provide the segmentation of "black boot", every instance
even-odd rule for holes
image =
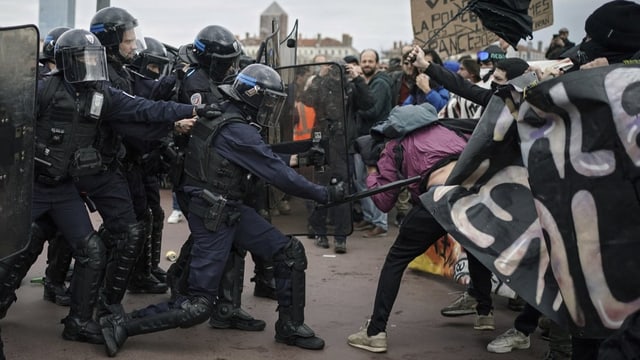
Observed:
[[[105,342],[107,356],[114,357],[125,342],[129,336],[151,333],[179,327],[186,328],[202,323],[210,316],[212,309],[211,301],[205,298],[197,297],[182,302],[175,308],[171,308],[167,311],[158,313],[154,310],[153,313],[146,311],[149,308],[127,314],[120,312],[116,312],[100,319],[100,324]]]
[[[276,288],[275,284],[273,262],[270,260],[266,260],[259,256],[251,254],[255,264],[254,271],[255,276],[250,280],[255,283],[254,292],[254,296],[268,298],[275,300],[277,300],[276,293]]]
[[[166,271],[159,267],[161,255],[162,234],[164,223],[164,212],[161,207],[152,211],[153,218],[152,223],[151,236],[150,240],[151,246],[150,256],[151,268],[151,274],[163,283],[167,283],[167,275]]]
[[[69,306],[71,302],[71,298],[68,289],[64,283],[60,284],[56,284],[47,278],[45,278],[44,283],[44,288],[43,299],[52,302],[60,306]]]
[[[330,247],[329,242],[327,236],[321,235],[317,237],[315,242],[316,246],[327,249]]]
[[[151,252],[152,246],[151,241],[152,223],[152,219],[151,211],[149,210],[145,219],[143,222],[144,226],[142,235],[144,240],[135,265],[132,272],[127,288],[132,293],[144,293],[163,294],[168,290],[168,286],[151,274]]]
[[[135,294],[149,293],[154,294],[163,294],[167,292],[168,288],[167,284],[158,280],[154,275],[150,274],[134,274],[131,278],[128,287],[128,292]]]
[[[68,274],[72,259],[72,254],[71,249],[60,232],[57,232],[55,236],[51,240],[50,238],[47,253],[47,266],[45,272],[45,283],[55,284],[64,286],[65,281],[70,281],[70,277]],[[47,290],[45,285],[45,299],[48,300],[46,292]]]
[[[277,342],[312,350],[318,350],[324,348],[324,340],[316,336],[314,332],[304,323],[304,314],[306,287],[305,282],[305,270],[307,266],[307,260],[304,247],[296,237],[290,237],[291,241],[274,255],[274,275],[276,279],[277,289],[279,319],[277,320],[275,328],[276,332],[275,338]]]
[[[255,319],[241,308],[241,297],[243,285],[245,263],[244,259],[246,252],[234,245],[225,265],[224,272],[220,281],[218,292],[218,300],[214,308],[209,324],[211,327],[219,329],[238,329],[248,331],[262,331],[266,325],[264,321]]]
[[[273,274],[271,274],[271,278],[266,278],[261,275],[256,274],[250,281],[255,282],[254,292],[254,296],[259,297],[268,298],[273,300],[277,300],[276,293],[275,285],[275,281],[273,278]]]
[[[62,335],[64,339],[74,341],[87,342],[97,344],[101,344],[104,342],[100,326],[92,319],[98,295],[99,290],[103,277],[103,270],[106,261],[105,256],[105,249],[100,238],[95,233],[91,233],[88,238],[74,254],[75,260],[74,272],[71,285],[71,301],[69,315],[60,322],[65,325]]]
[[[297,346],[301,348],[313,350],[319,350],[324,348],[324,340],[316,336],[313,330],[302,321],[294,319],[292,312],[292,307],[278,306],[279,317],[275,326],[276,335],[275,336],[276,341],[282,343],[293,346]]]
[[[64,326],[63,334],[62,335],[64,339],[72,341],[85,342],[95,344],[103,344],[104,340],[101,331],[101,326],[92,319],[90,319],[83,321],[77,317],[70,315],[60,321]]]
[[[209,321],[209,326],[218,329],[237,329],[247,331],[262,331],[266,326],[265,321],[253,318],[253,317],[241,308],[234,309],[233,305],[228,303],[217,303],[215,305],[213,313]]]

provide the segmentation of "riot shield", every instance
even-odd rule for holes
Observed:
[[[25,248],[28,243],[31,219],[33,180],[35,102],[38,61],[39,32],[33,24],[19,27],[0,28],[0,67],[4,70],[0,71],[0,235],[0,261]]]
[[[279,48],[279,25],[277,20],[273,18],[272,23],[272,33],[268,36],[262,41],[258,50],[255,62],[265,64],[273,68],[276,68],[280,66]]]
[[[279,44],[279,56],[280,62],[278,65],[279,67],[297,65],[297,49],[298,27],[298,20],[296,20],[292,29],[285,39],[282,39]]]
[[[345,78],[343,66],[333,62],[282,67],[277,69],[285,83],[288,95],[287,105],[282,114],[277,136],[272,137],[279,141],[270,141],[274,151],[281,153],[298,154],[306,152],[313,148],[321,148],[325,154],[324,164],[315,164],[297,168],[298,172],[313,182],[322,185],[328,185],[332,179],[343,181],[348,189],[351,177],[351,170],[349,166],[348,141],[349,125],[346,120],[348,106],[346,96],[349,83]],[[294,214],[302,215],[294,231],[296,235],[307,234],[348,236],[352,231],[352,215],[351,202],[332,208],[318,208],[313,202],[293,198],[289,202]],[[288,227],[291,228],[291,222],[287,222]],[[274,222],[281,221],[275,217]]]

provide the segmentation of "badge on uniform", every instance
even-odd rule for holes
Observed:
[[[200,105],[202,102],[202,95],[199,93],[195,93],[190,97],[190,101],[192,105]]]

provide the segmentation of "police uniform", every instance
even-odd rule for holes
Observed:
[[[129,336],[159,331],[177,327],[188,327],[206,321],[211,313],[225,265],[234,242],[243,248],[264,257],[273,259],[277,290],[279,318],[276,324],[276,341],[309,349],[322,349],[325,343],[304,323],[306,255],[302,243],[294,237],[285,236],[251,207],[244,204],[242,200],[255,177],[267,180],[277,188],[289,194],[323,203],[344,197],[343,183],[335,187],[324,187],[310,182],[290,167],[284,160],[290,161],[289,157],[276,155],[262,139],[260,127],[251,121],[266,113],[259,98],[269,96],[269,86],[279,88],[280,107],[285,97],[279,74],[265,65],[253,64],[244,69],[237,77],[232,88],[222,86],[234,100],[222,104],[223,115],[207,121],[198,121],[192,130],[186,156],[184,191],[190,198],[188,219],[193,241],[189,269],[187,293],[170,302],[154,305],[128,314],[118,313],[100,318],[108,355],[114,356]],[[249,100],[241,97],[238,89],[245,88],[250,84],[254,86],[243,93],[262,94]],[[255,107],[251,111],[248,104]],[[273,85],[277,81],[281,86]]]
[[[133,268],[140,254],[146,238],[145,220],[137,217],[127,179],[120,168],[120,164],[124,147],[120,133],[110,123],[102,122],[99,129],[98,146],[103,162],[101,172],[79,177],[76,185],[79,191],[86,194],[93,202],[103,221],[100,231],[101,236],[110,253],[106,268],[104,285],[100,295],[100,305],[98,311],[103,314],[107,305],[121,303],[129,283]],[[112,86],[123,91],[128,94],[133,94],[132,77],[122,64],[110,57],[108,61],[109,81]],[[171,128],[165,128],[163,133],[158,138],[169,132]]]
[[[119,127],[125,131],[127,122],[147,123],[156,122],[158,128],[171,129],[174,121],[192,116],[193,107],[174,103],[161,104],[134,97],[101,83],[89,88],[74,87],[61,79],[61,75],[55,75],[45,81],[41,89],[55,88],[51,102],[40,115],[36,127],[36,156],[41,160],[36,164],[32,216],[36,225],[32,237],[39,239],[51,238],[52,223],[61,232],[70,245],[76,261],[71,286],[72,301],[69,315],[65,320],[65,330],[62,336],[68,339],[101,343],[100,331],[91,328],[92,317],[99,286],[102,282],[106,259],[104,245],[95,232],[73,179],[80,177],[96,176],[102,169],[94,144],[98,135],[98,124],[120,122]],[[94,108],[97,96],[105,100],[100,108]],[[132,133],[143,134],[139,125],[132,128]],[[44,92],[51,90],[42,90],[40,101]]]
[[[227,262],[218,293],[219,298],[215,305],[215,309],[209,322],[210,327],[221,329],[235,328],[247,331],[262,331],[267,324],[262,320],[255,319],[241,307],[241,297],[244,279],[244,271],[246,250],[234,245]],[[223,96],[213,80],[201,66],[194,66],[187,71],[179,89],[178,98],[180,102],[196,105],[204,103],[216,103],[222,100]],[[189,258],[185,259],[192,251],[192,239],[191,235],[180,251],[180,257],[175,264],[173,271],[182,275],[177,288],[184,288],[189,275],[183,270],[188,267]],[[270,280],[266,279],[269,272],[273,272],[273,267],[270,261],[260,259],[252,254],[256,263],[258,276],[253,280],[261,285],[270,284]],[[175,193],[184,205],[188,203],[188,196],[179,188]],[[188,216],[189,209],[187,204],[183,210],[184,215]],[[180,270],[176,269],[180,266],[184,268]]]
[[[123,142],[127,152],[122,162],[122,168],[128,182],[134,209],[137,219],[145,224],[145,238],[137,261],[133,268],[131,278],[128,285],[129,292],[140,293],[165,293],[168,288],[166,281],[166,273],[158,267],[160,256],[162,236],[164,221],[164,212],[160,204],[160,186],[158,176],[160,169],[160,153],[161,141],[141,142],[134,138],[124,137]],[[132,70],[134,94],[152,100],[166,100],[171,98],[175,81],[175,77],[164,77],[158,80],[148,78],[136,71]],[[165,139],[169,137],[171,133],[167,132]]]

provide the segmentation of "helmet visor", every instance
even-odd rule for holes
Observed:
[[[217,83],[223,83],[231,77],[237,74],[238,70],[238,62],[239,58],[238,56],[231,58],[220,58],[215,56],[207,55],[210,60],[209,64],[209,74],[212,79]]]
[[[65,80],[70,83],[108,80],[107,63],[104,47],[100,46],[87,46],[83,48],[67,48],[62,50],[62,58]]]
[[[272,127],[277,126],[287,97],[286,93],[274,91],[269,89],[265,89],[263,94],[262,101],[258,109],[257,118],[257,123],[263,126]]]

